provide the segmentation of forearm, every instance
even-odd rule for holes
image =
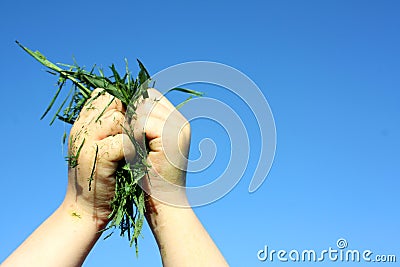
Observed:
[[[49,266],[67,267],[74,266],[81,266],[83,262],[100,235],[98,231],[99,227],[93,219],[89,217],[74,211],[66,204],[64,203],[38,228],[3,262],[2,267],[7,267],[11,266],[15,267],[36,266],[44,267]]]
[[[172,266],[176,267],[183,266],[226,266],[228,265],[221,253],[191,208],[183,208],[175,207],[157,202],[152,204],[151,213],[147,215],[147,219],[150,225],[158,245],[164,266]]]

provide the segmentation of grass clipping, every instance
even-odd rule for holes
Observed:
[[[140,69],[136,78],[132,77],[126,60],[126,67],[125,74],[121,76],[117,71],[113,63],[110,67],[113,76],[106,77],[101,69],[98,69],[99,75],[95,75],[96,65],[89,71],[79,67],[77,63],[70,65],[59,63],[55,64],[51,62],[42,54],[38,51],[33,51],[22,45],[17,40],[16,42],[19,46],[43,65],[47,67],[49,73],[58,77],[57,84],[58,88],[53,98],[41,118],[42,120],[53,107],[62,89],[66,86],[68,81],[72,82],[71,89],[54,114],[50,122],[50,126],[57,119],[70,124],[74,123],[85,104],[90,97],[93,90],[97,88],[103,88],[108,93],[119,99],[127,109],[127,118],[131,118],[135,113],[135,108],[128,103],[135,103],[140,97],[148,98],[147,90],[151,81],[151,77],[142,63],[137,59]],[[112,230],[104,239],[112,235],[115,229],[119,227],[121,236],[127,236],[131,246],[135,243],[136,255],[138,255],[138,238],[140,235],[144,220],[145,205],[144,202],[145,193],[139,185],[138,181],[145,176],[149,167],[146,160],[148,151],[146,144],[138,144],[133,137],[132,131],[127,131],[129,137],[136,149],[136,158],[132,167],[129,162],[122,161],[117,169],[116,174],[115,195],[110,204],[112,211],[110,215],[111,220],[105,230]],[[67,159],[71,168],[75,168],[78,164],[79,153],[83,143],[78,146],[77,152],[73,155],[68,155]],[[189,100],[192,96],[201,96],[203,93],[183,88],[174,88],[170,90],[175,90],[190,94]],[[92,171],[92,175],[89,179],[88,190],[91,190],[91,183],[93,179],[93,173],[97,157],[97,152],[96,154]],[[65,132],[63,138],[63,143],[65,143],[67,137]],[[101,118],[101,113],[97,119]]]

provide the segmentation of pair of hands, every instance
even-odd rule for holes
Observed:
[[[100,236],[102,231],[109,221],[110,203],[114,196],[115,180],[115,173],[119,163],[125,157],[131,158],[137,153],[124,132],[125,112],[122,103],[100,89],[96,89],[71,129],[69,147],[69,156],[76,156],[77,166],[69,168],[68,186],[64,201],[56,211],[50,216],[2,263],[2,267],[47,266],[74,267],[81,266]],[[151,167],[147,176],[142,179],[146,195],[146,211],[145,215],[159,248],[163,266],[227,266],[226,261],[192,209],[175,207],[180,205],[188,207],[185,191],[185,173],[190,140],[190,126],[186,120],[162,94],[153,89],[148,89],[149,98],[137,102],[136,116],[133,127],[135,139],[140,143],[146,141],[150,150],[147,159]],[[88,190],[88,180],[92,176],[91,191]]]
[[[190,126],[188,122],[162,94],[153,88],[148,90],[148,98],[140,100],[136,107],[136,115],[129,126],[123,127],[125,114],[124,108],[120,101],[115,99],[108,105],[113,98],[107,92],[96,97],[102,90],[97,88],[92,94],[93,100],[89,100],[90,105],[84,108],[71,130],[70,136],[73,140],[70,144],[69,152],[73,154],[85,138],[85,142],[80,151],[77,166],[69,169],[69,178],[68,187],[64,204],[67,208],[69,214],[78,213],[95,223],[96,229],[101,230],[107,225],[111,211],[109,204],[114,195],[115,179],[115,172],[118,166],[118,162],[125,158],[129,163],[135,155],[135,150],[123,129],[133,128],[134,137],[139,144],[147,143],[149,151],[147,158],[150,168],[147,176],[141,180],[142,188],[147,192],[145,201],[146,209],[145,216],[157,242],[164,266],[227,266],[225,260],[192,209],[184,209],[175,206],[184,206],[189,207],[185,192],[187,159],[190,141]],[[91,175],[97,149],[97,157],[92,184],[92,190],[87,190],[88,180]],[[97,118],[104,112],[100,119]]]
[[[184,190],[175,190],[185,187],[185,172],[190,141],[190,125],[186,120],[162,94],[153,88],[148,90],[149,98],[140,100],[137,104],[136,114],[129,127],[124,127],[126,111],[120,100],[113,97],[102,89],[96,88],[71,129],[69,141],[69,156],[75,156],[79,150],[79,156],[76,158],[78,165],[74,167],[69,167],[69,177],[67,191],[64,203],[71,215],[93,219],[100,230],[109,222],[110,202],[114,196],[115,180],[115,172],[120,162],[125,156],[128,160],[134,158],[136,152],[124,130],[131,127],[134,131],[134,136],[139,144],[143,144],[144,133],[150,149],[147,160],[151,167],[148,175],[142,183],[147,193],[147,210],[146,218],[150,218],[151,214],[161,202],[157,200],[164,197],[160,194],[173,195],[177,199],[185,200]],[[92,176],[91,191],[88,190],[88,180]],[[152,181],[150,186],[146,186],[148,180]],[[178,185],[182,187],[176,187],[172,185]]]

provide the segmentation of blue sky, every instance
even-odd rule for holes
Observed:
[[[122,1],[18,1],[2,0],[0,4],[0,26],[2,115],[1,194],[0,261],[4,260],[62,201],[67,177],[61,138],[65,125],[60,122],[48,127],[49,119],[38,120],[54,93],[54,79],[14,44],[16,39],[33,49],[38,49],[54,61],[70,63],[73,55],[80,64],[107,66],[114,62],[122,69],[125,56],[135,71],[134,60],[139,57],[152,74],[172,65],[193,60],[215,61],[229,65],[248,75],[261,89],[268,101],[275,119],[277,134],[277,147],[275,160],[268,178],[258,191],[249,195],[247,190],[256,160],[255,154],[250,157],[250,169],[230,193],[218,201],[194,210],[232,266],[276,266],[280,262],[259,262],[256,252],[266,245],[272,249],[308,249],[321,250],[335,247],[338,238],[346,238],[350,249],[371,250],[376,254],[395,254],[400,262],[399,240],[400,166],[400,3],[396,1],[315,0],[291,1]],[[129,247],[127,241],[117,236],[105,241],[100,240],[86,261],[85,266],[107,266],[121,264],[133,266],[160,266],[160,261],[155,242],[146,224],[140,244],[140,257],[136,260],[134,250]],[[195,122],[193,129],[192,158],[198,155],[196,140],[206,137],[213,138],[218,148],[216,164],[204,172],[204,179],[212,179],[222,170],[226,161],[226,136],[218,125],[203,126],[208,122]],[[194,85],[209,95],[229,100],[214,87]],[[227,103],[235,106],[240,114],[246,114],[246,109],[232,100]],[[340,266],[340,262],[323,262],[321,266]],[[195,185],[200,177],[196,174],[187,178]],[[308,265],[298,262],[286,262],[289,266]],[[248,125],[249,135],[254,135],[254,126]]]

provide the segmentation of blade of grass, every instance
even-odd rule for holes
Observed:
[[[41,120],[45,117],[52,107],[59,94],[61,91],[61,90],[65,83],[65,79],[59,86],[58,89],[55,94],[49,105],[43,114],[40,119]]]
[[[34,58],[42,64],[47,67],[59,73],[62,73],[63,70],[59,67],[53,63],[46,59],[46,57],[38,51],[33,52],[33,51],[24,46],[18,41],[16,39],[16,43],[24,50]],[[90,90],[85,87],[72,77],[67,77],[72,81],[77,84],[80,89],[82,90],[82,94],[86,95],[87,97],[90,93]]]
[[[97,160],[98,152],[98,146],[96,143],[96,148],[94,160],[92,169],[91,174],[89,180],[89,185],[88,190],[91,191],[91,184],[93,180]]]
[[[188,97],[186,100],[185,100],[176,106],[175,108],[178,110],[181,108],[193,98],[193,96]]]
[[[175,88],[171,88],[173,89],[168,90],[166,94],[169,92],[176,91],[177,91],[189,94],[195,96],[200,97],[204,95],[204,93],[202,92],[197,91],[185,88],[177,87]]]
[[[51,120],[50,125],[52,125],[57,117],[57,113],[58,115],[59,113],[65,104],[66,102],[69,98],[73,90],[73,88],[71,88],[67,96],[61,104],[60,106]]]

